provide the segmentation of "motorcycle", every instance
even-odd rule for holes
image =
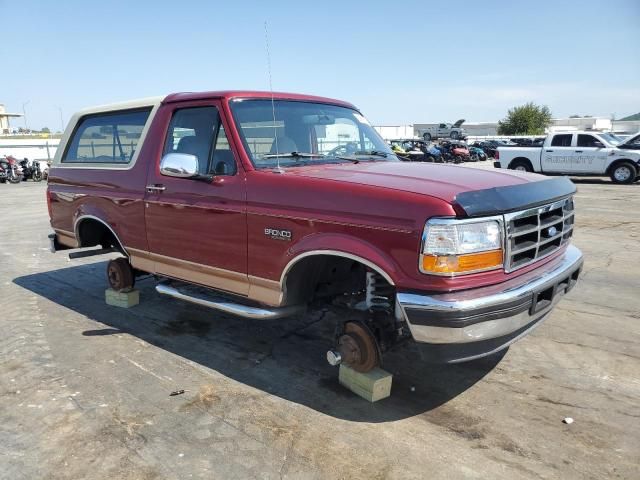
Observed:
[[[25,181],[31,179],[36,182],[42,181],[43,175],[41,169],[40,162],[36,161],[32,161],[30,166],[29,161],[26,157],[23,160],[19,162],[23,172],[23,180]]]
[[[6,178],[9,182],[14,184],[19,183],[22,181],[23,174],[22,169],[15,158],[11,156],[7,156],[7,157],[0,159],[0,166],[6,173]]]

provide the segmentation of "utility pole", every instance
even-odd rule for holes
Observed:
[[[23,116],[24,120],[25,130],[28,130],[27,117],[26,112],[26,108],[25,108],[30,102],[30,100],[22,103]]]
[[[63,112],[61,107],[60,106],[56,106],[60,114],[60,132],[64,132],[64,127]]]

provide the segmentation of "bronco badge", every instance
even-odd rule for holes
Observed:
[[[264,232],[266,236],[270,237],[272,239],[278,240],[291,241],[292,237],[292,232],[288,230],[283,230],[271,228],[265,228]]]

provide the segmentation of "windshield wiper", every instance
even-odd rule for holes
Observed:
[[[389,153],[381,151],[373,150],[369,151],[357,151],[352,154],[355,155],[377,156],[386,158],[389,154]]]
[[[347,156],[346,155],[340,156],[336,156],[335,158],[343,160],[347,160],[357,164],[362,160],[354,157],[364,156],[373,157],[380,157],[387,158],[389,154],[385,152],[373,150],[371,151],[357,151],[352,153]]]
[[[316,158],[323,157],[326,155],[315,153],[309,153],[293,151],[292,152],[284,153],[270,154],[266,154],[262,156],[263,159],[278,158]]]

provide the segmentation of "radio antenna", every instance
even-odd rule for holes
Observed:
[[[276,121],[274,96],[272,84],[271,65],[269,38],[267,21],[265,19],[264,26],[265,38],[265,42],[267,58],[268,75],[269,83],[269,88],[271,96],[271,101],[273,120],[274,138],[275,144],[275,148],[277,164],[276,173],[284,173],[284,169],[281,169],[279,161],[280,162]]]

